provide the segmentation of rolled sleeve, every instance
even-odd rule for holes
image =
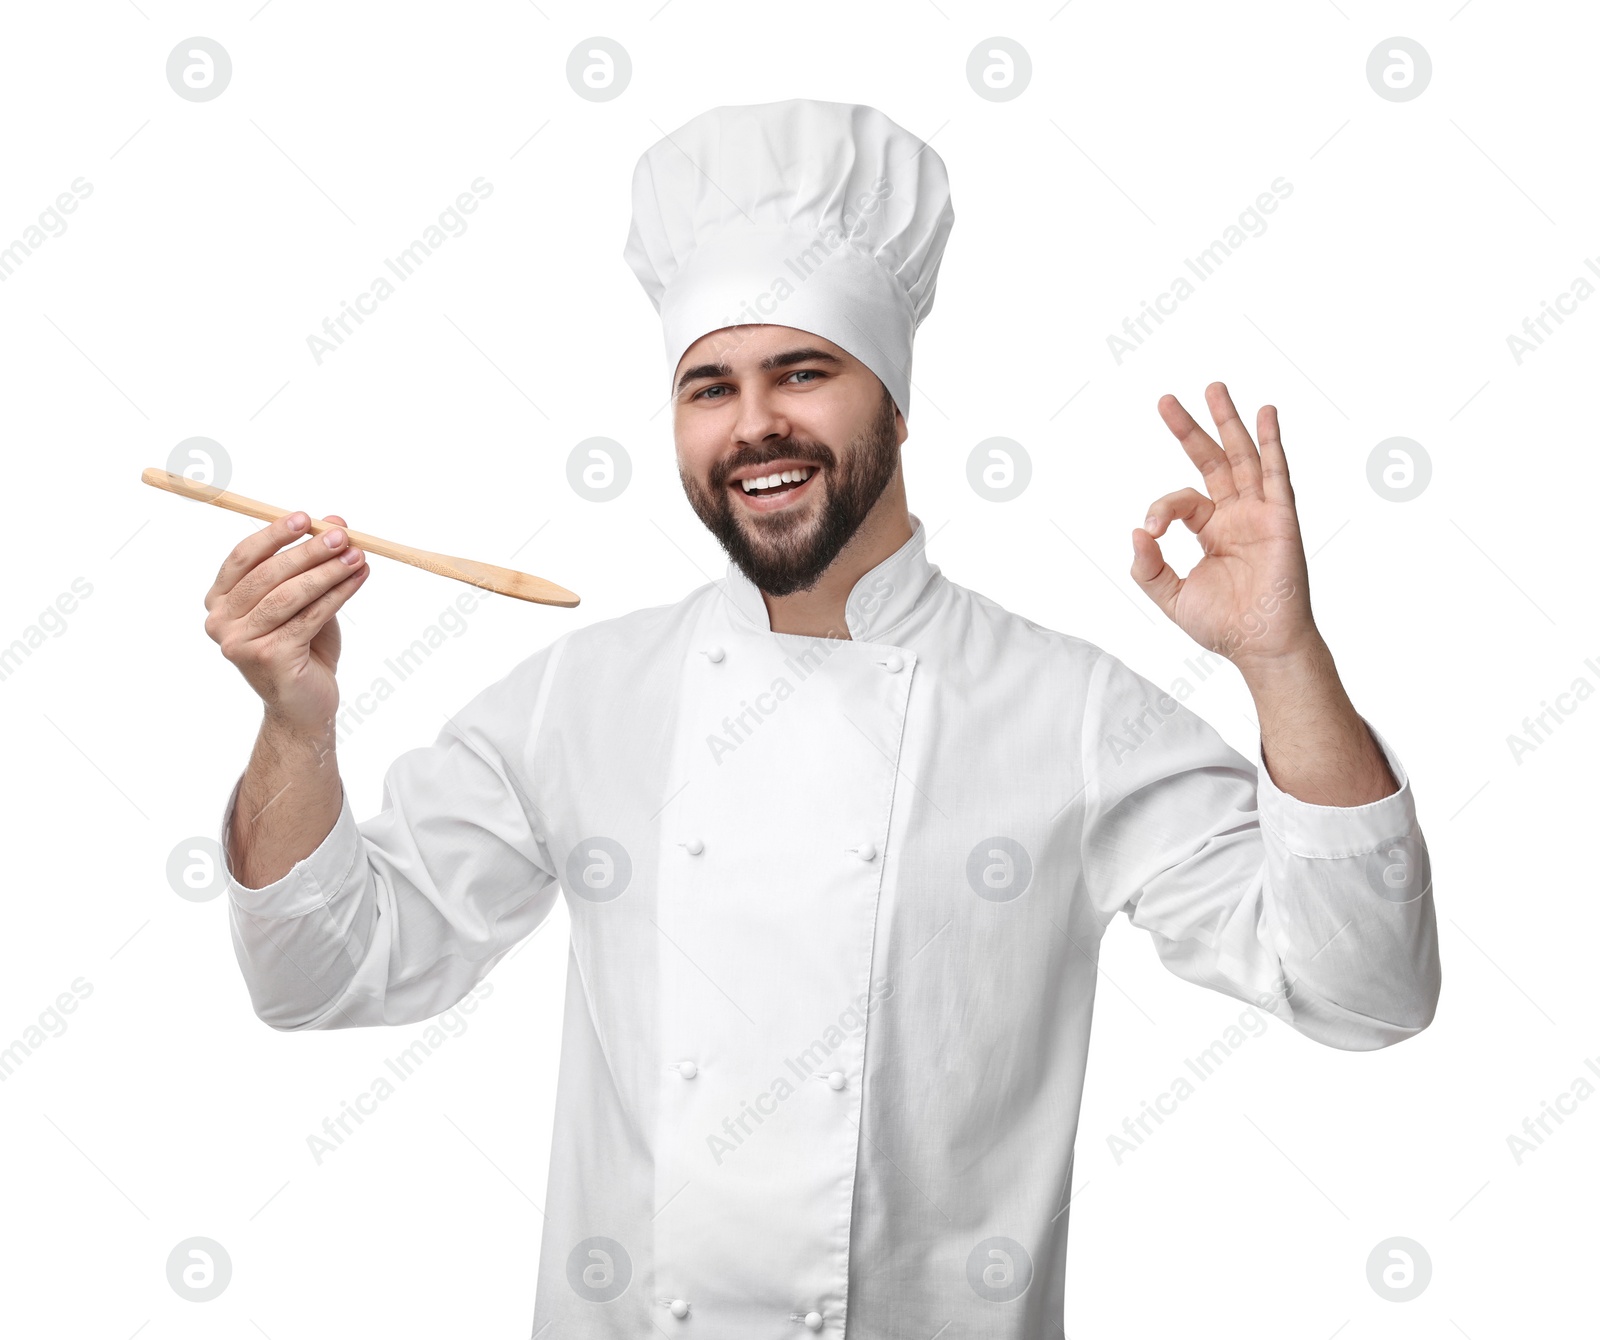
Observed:
[[[338,817],[319,845],[280,878],[259,889],[242,885],[228,872],[229,916],[234,949],[257,1016],[277,1030],[327,1029],[415,1022],[435,1016],[460,1001],[512,947],[544,922],[560,893],[544,817],[552,788],[564,784],[537,760],[540,724],[565,639],[558,639],[485,689],[446,722],[433,744],[402,753],[386,770],[381,811],[358,823],[343,789]],[[240,790],[237,781],[224,813],[225,840]]]
[[[1102,652],[1088,679],[1083,738],[1086,799],[1082,845],[1084,876],[1092,897],[1107,917],[1119,910],[1151,934],[1164,965],[1182,978],[1260,1006],[1318,1042],[1350,1051],[1383,1047],[1413,1035],[1431,1023],[1439,994],[1440,972],[1430,866],[1408,776],[1393,747],[1372,731],[1399,785],[1395,792],[1365,805],[1344,807],[1307,804],[1273,783],[1257,743],[1255,768],[1202,719],[1109,654]]]
[[[1284,791],[1271,779],[1258,736],[1255,752],[1258,775],[1258,805],[1261,822],[1293,855],[1328,859],[1372,853],[1397,836],[1417,832],[1418,822],[1410,779],[1396,752],[1383,736],[1362,717],[1399,785],[1396,792],[1366,804],[1346,807],[1309,803]]]
[[[332,900],[349,878],[362,852],[361,836],[347,797],[341,784],[341,807],[334,825],[313,852],[301,860],[277,880],[259,888],[251,888],[236,880],[231,869],[225,869],[228,896],[234,907],[253,917],[270,920],[300,917]],[[243,772],[231,792],[224,810],[219,837],[222,849],[226,854]]]
[[[1392,745],[1362,717],[1399,784],[1396,791],[1367,804],[1346,807],[1312,804],[1286,793],[1272,781],[1257,740],[1258,802],[1264,837],[1267,898],[1262,924],[1284,967],[1287,998],[1302,1031],[1344,1049],[1367,1049],[1391,1045],[1423,1030],[1434,1017],[1442,984],[1429,852],[1418,818],[1409,776]]]

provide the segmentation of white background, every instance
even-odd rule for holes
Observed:
[[[21,1336],[526,1336],[532,1311],[566,962],[565,908],[498,968],[471,1022],[319,1166],[306,1141],[424,1027],[280,1036],[255,1019],[229,943],[224,899],[184,901],[166,880],[168,855],[216,827],[252,742],[259,704],[203,631],[203,595],[224,555],[256,523],[141,486],[138,473],[196,434],[224,444],[236,491],[426,547],[521,567],[581,593],[573,612],[491,597],[339,750],[358,818],[375,812],[387,763],[435,737],[445,715],[565,629],[678,598],[725,567],[676,479],[658,319],[622,260],[632,164],[651,142],[711,105],[804,96],[871,103],[931,142],[948,166],[957,220],[917,352],[906,479],[944,574],[1039,622],[1093,640],[1166,687],[1196,649],[1132,585],[1130,534],[1155,496],[1200,480],[1154,408],[1170,390],[1205,423],[1204,385],[1226,380],[1245,419],[1278,405],[1309,553],[1316,615],[1356,704],[1407,764],[1432,853],[1445,980],[1437,1021],[1418,1038],[1379,1053],[1339,1053],[1272,1023],[1119,1165],[1106,1141],[1245,1008],[1166,974],[1147,939],[1119,920],[1108,934],[1078,1150],[1067,1279],[1067,1336],[1485,1337],[1593,1333],[1597,1098],[1588,1098],[1520,1165],[1506,1139],[1600,1059],[1595,987],[1594,766],[1600,703],[1587,697],[1519,764],[1507,738],[1578,678],[1600,685],[1588,515],[1597,481],[1593,385],[1600,302],[1586,302],[1518,365],[1506,338],[1600,260],[1593,146],[1600,25],[1591,6],[1433,3],[1071,4],[633,5],[504,0],[463,5],[98,2],[8,7],[0,50],[0,248],[11,244],[80,176],[93,194],[0,284],[0,414],[8,471],[0,647],[82,578],[93,591],[1,684],[9,873],[0,964],[0,1048],[21,1037],[78,978],[92,993],[0,1083],[5,1173],[0,1331]],[[366,686],[466,588],[379,558],[345,622],[345,690]],[[306,340],[481,175],[494,192],[429,262],[319,367]],[[1116,362],[1106,340],[1281,176],[1293,195],[1137,352]],[[232,84],[213,102],[186,102],[165,81],[167,53],[198,33],[232,54]],[[1035,465],[1031,487],[1001,506],[968,487],[967,454],[992,435],[1020,441]],[[567,454],[592,435],[623,443],[635,473],[621,498],[595,505],[567,485]],[[611,102],[580,99],[565,79],[568,52],[598,33],[628,49],[633,82]],[[998,33],[1029,50],[1033,82],[1011,102],[985,101],[966,82],[968,52]],[[234,1275],[214,1302],[184,1301],[166,1282],[167,1255],[191,1235],[223,1243]],[[1430,52],[1433,82],[1412,102],[1387,102],[1366,81],[1368,52],[1398,34]],[[1434,1277],[1414,1302],[1381,1299],[1365,1278],[1373,1246],[1398,1234],[1424,1246]],[[1397,434],[1422,444],[1434,473],[1421,497],[1396,504],[1367,483],[1372,448]],[[1250,699],[1229,667],[1186,700],[1249,757],[1255,740]],[[1198,551],[1183,532],[1163,545],[1183,571]]]

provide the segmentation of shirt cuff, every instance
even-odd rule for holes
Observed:
[[[237,881],[228,863],[228,837],[242,779],[242,773],[227,799],[219,835],[229,899],[240,911],[260,919],[283,919],[301,916],[326,904],[339,892],[362,853],[363,842],[341,781],[341,809],[332,829],[312,853],[300,860],[280,878],[260,888],[252,889]]]
[[[1365,717],[1360,717],[1374,737],[1398,784],[1396,792],[1366,804],[1348,807],[1313,804],[1286,793],[1270,777],[1258,733],[1255,750],[1258,767],[1258,810],[1261,822],[1296,856],[1331,859],[1371,853],[1417,830],[1416,809],[1408,775],[1392,747]]]

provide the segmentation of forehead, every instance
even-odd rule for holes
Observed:
[[[832,355],[848,365],[857,361],[848,352],[820,335],[790,327],[766,324],[752,324],[723,328],[706,334],[689,346],[680,359],[674,373],[675,380],[688,368],[709,363],[721,363],[735,373],[755,370],[763,359],[773,354],[799,348],[815,348]]]

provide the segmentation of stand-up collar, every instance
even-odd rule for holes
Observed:
[[[933,576],[941,570],[926,557],[926,529],[916,514],[908,514],[913,527],[912,535],[899,549],[862,575],[854,585],[846,603],[846,625],[852,640],[878,641],[904,619],[918,603]],[[729,559],[723,586],[734,607],[759,630],[771,632],[770,621],[760,589]]]

